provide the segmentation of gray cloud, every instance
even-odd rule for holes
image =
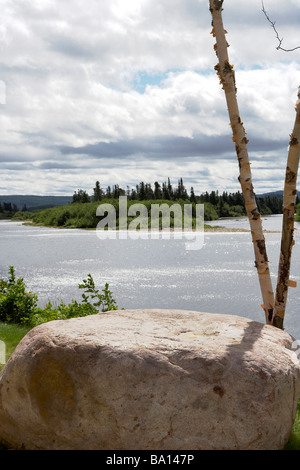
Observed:
[[[96,51],[91,47],[91,44],[82,44],[82,42],[76,39],[70,37],[60,36],[57,35],[48,39],[49,48],[60,54],[63,54],[71,57],[71,58],[80,60],[84,58],[85,59],[95,59],[96,55]]]
[[[237,182],[237,165],[224,96],[213,68],[217,60],[213,48],[214,40],[210,34],[211,20],[207,0],[135,0],[127,1],[71,0],[67,2],[50,1],[25,3],[3,0],[1,6],[1,59],[0,78],[6,85],[6,105],[1,107],[0,172],[8,191],[29,192],[33,185],[39,193],[52,191],[58,193],[82,186],[88,189],[97,171],[105,184],[132,185],[144,178],[153,181],[160,178],[184,176],[185,182],[206,189],[236,188]],[[258,184],[270,188],[270,181],[281,186],[280,177],[294,117],[295,91],[300,80],[299,53],[286,54],[276,51],[276,38],[261,11],[261,3],[232,0],[224,4],[224,24],[228,31],[229,53],[236,70],[239,103],[249,140],[249,155],[254,168],[260,168]],[[299,2],[295,0],[265,0],[265,6],[288,44],[298,37]]]
[[[229,136],[198,136],[194,138],[188,138],[172,136],[159,136],[155,138],[149,138],[129,140],[123,140],[108,143],[104,142],[75,148],[75,147],[66,146],[60,148],[61,153],[65,155],[79,155],[83,154],[97,158],[113,158],[120,159],[128,157],[142,157],[161,160],[178,159],[192,157],[207,157],[218,158],[224,154],[235,154],[235,148]],[[286,147],[286,142],[281,140],[275,141],[267,141],[260,138],[255,138],[249,145],[251,151],[255,152],[279,150]]]
[[[75,162],[69,162],[51,161],[47,161],[40,163],[38,166],[38,168],[42,170],[46,170],[51,169],[72,170],[79,167],[82,167],[82,165],[77,165],[73,163]]]

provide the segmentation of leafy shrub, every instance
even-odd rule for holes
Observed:
[[[206,221],[217,220],[219,217],[215,206],[209,202],[205,203],[204,204],[204,218]]]
[[[234,206],[230,206],[229,209],[229,216],[235,217],[238,216],[244,216],[246,215],[244,207],[240,205],[236,205]]]
[[[8,280],[0,280],[0,321],[11,323],[15,323],[32,327],[53,320],[59,320],[85,316],[112,310],[117,310],[118,307],[112,293],[109,289],[109,285],[107,282],[101,292],[95,286],[94,281],[90,273],[78,287],[85,290],[82,296],[82,302],[73,301],[67,305],[61,300],[59,305],[55,306],[49,301],[44,308],[38,307],[38,299],[37,295],[27,291],[22,277],[16,280],[14,267],[10,266],[9,269],[10,276]]]
[[[88,274],[88,280],[84,279],[82,284],[79,284],[78,287],[85,290],[85,292],[91,294],[91,299],[98,299],[92,304],[96,307],[101,308],[101,311],[104,312],[110,310],[117,310],[118,308],[115,303],[115,299],[112,297],[112,293],[109,289],[109,285],[107,282],[104,289],[102,289],[103,294],[99,293],[99,290],[95,288],[95,284],[91,274]],[[82,295],[84,305],[90,304],[89,300],[89,296],[84,293]]]
[[[69,210],[63,210],[65,211],[61,212],[57,218],[57,225],[59,226],[63,226],[70,217],[71,216]]]
[[[14,266],[9,266],[9,277],[7,281],[3,280],[0,280],[0,321],[24,324],[30,323],[37,307],[38,298],[35,294],[26,291],[26,287],[22,277],[16,280]]]
[[[15,213],[12,218],[14,220],[18,220],[22,221],[31,220],[32,218],[32,212],[26,211],[19,211]]]

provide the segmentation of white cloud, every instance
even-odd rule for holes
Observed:
[[[224,94],[213,68],[217,61],[213,48],[214,40],[210,34],[211,20],[207,1],[160,0],[96,1],[71,0],[65,3],[54,0],[28,2],[3,0],[0,34],[2,61],[0,77],[6,87],[6,105],[0,104],[0,122],[2,133],[0,148],[0,169],[6,184],[6,193],[25,192],[44,194],[51,186],[56,194],[65,189],[69,194],[81,184],[86,189],[93,188],[96,170],[104,185],[117,183],[124,186],[144,179],[152,182],[170,177],[176,179],[182,176],[187,185],[204,189],[238,189],[235,159]],[[276,38],[262,13],[260,0],[243,4],[236,0],[224,3],[224,23],[228,33],[230,61],[235,64],[240,111],[253,151],[253,160],[259,160],[270,144],[273,162],[282,161],[282,142],[288,139],[293,123],[297,87],[300,81],[299,51],[288,54],[276,50]],[[265,0],[265,6],[289,43],[297,38],[299,1],[288,0],[284,3]],[[115,146],[106,161],[89,152],[101,141]],[[182,157],[172,161],[172,141],[183,137]],[[258,184],[269,186],[272,173],[261,170]],[[126,157],[113,153],[122,146],[130,149],[133,142],[137,145]],[[163,154],[153,152],[154,141],[159,144],[164,136]],[[200,145],[198,155],[194,154],[195,141]],[[76,148],[86,149],[79,159]],[[87,165],[84,170],[79,163],[83,158]],[[69,147],[68,153],[60,152],[63,147]],[[151,148],[147,157],[147,142]],[[279,175],[274,173],[275,185]]]

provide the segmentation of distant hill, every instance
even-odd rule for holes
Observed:
[[[51,207],[67,205],[72,202],[72,196],[48,196],[26,195],[0,195],[0,202],[1,204],[5,203],[9,203],[17,205],[18,210],[22,210],[24,204],[26,204],[27,210],[40,209]]]
[[[48,196],[26,195],[0,195],[0,204],[9,203],[17,205],[18,210],[22,210],[24,204],[26,204],[27,210],[31,210],[51,208],[51,207],[67,205],[71,203],[73,199],[73,196]],[[281,198],[282,200],[283,195],[283,191],[275,191],[256,195],[259,197],[267,197],[265,196]]]
[[[282,198],[283,196],[283,191],[281,190],[277,190],[279,191],[270,192],[257,195],[257,197],[275,197]]]

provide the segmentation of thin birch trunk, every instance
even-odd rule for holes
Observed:
[[[300,99],[300,87],[298,93],[298,101],[296,107],[296,117],[293,131],[290,137],[288,157],[286,169],[285,182],[283,200],[283,216],[282,229],[281,248],[278,272],[278,276],[275,300],[275,305],[272,324],[277,327],[283,329],[283,324],[288,293],[290,269],[292,248],[294,244],[294,221],[296,196],[297,192],[296,187],[299,162],[300,144],[300,104],[298,104]]]
[[[230,121],[233,134],[240,173],[239,178],[244,198],[246,211],[249,219],[255,256],[255,265],[257,269],[263,301],[263,307],[267,324],[271,324],[273,316],[274,304],[274,295],[271,280],[265,243],[260,214],[257,207],[253,186],[247,147],[248,140],[240,117],[237,100],[235,78],[233,67],[229,62],[227,50],[228,46],[225,35],[221,13],[223,1],[214,0],[210,0],[210,11],[212,15],[213,36],[216,37],[216,45],[214,46],[219,62],[215,68],[225,93]]]

